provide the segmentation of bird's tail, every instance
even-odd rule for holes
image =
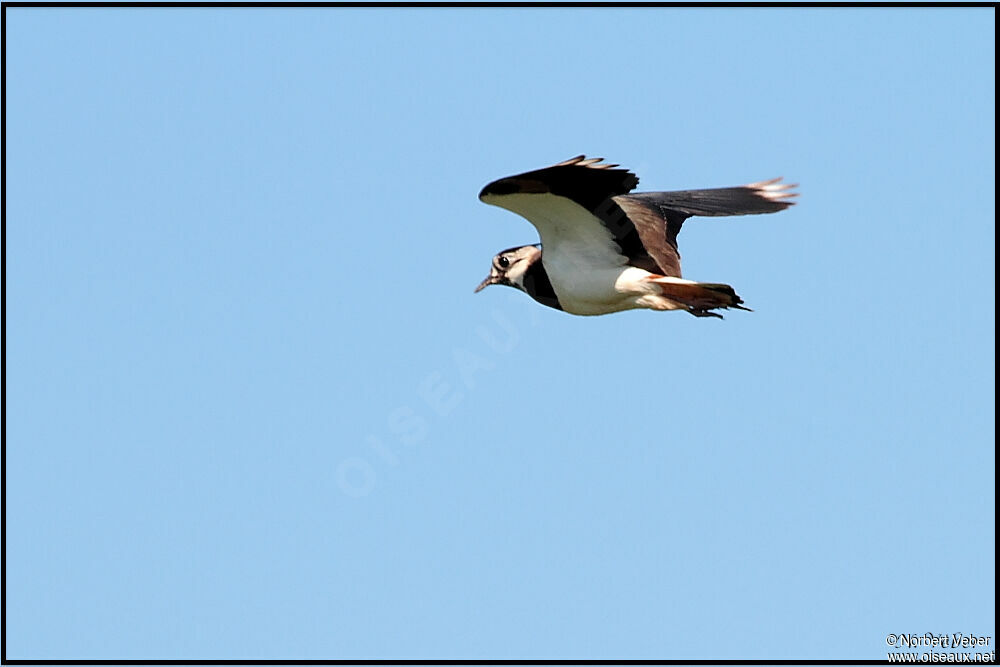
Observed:
[[[715,317],[722,318],[721,314],[711,311],[717,309],[724,309],[733,308],[748,311],[752,310],[742,305],[743,300],[730,285],[723,284],[694,282],[670,277],[657,277],[652,280],[658,287],[663,296],[679,304],[693,315],[700,317]]]

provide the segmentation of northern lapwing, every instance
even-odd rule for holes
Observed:
[[[684,310],[698,317],[723,317],[714,310],[733,308],[749,310],[730,285],[682,280],[677,236],[685,219],[692,216],[728,216],[771,213],[788,208],[796,194],[779,178],[736,187],[710,189],[629,194],[639,182],[633,172],[582,155],[549,167],[490,182],[478,195],[483,202],[516,212],[536,226],[542,243],[506,249],[494,256],[490,274],[474,291],[496,284],[516,287],[544,305],[576,315],[598,315],[633,309]]]

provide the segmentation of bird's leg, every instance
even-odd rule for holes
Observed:
[[[689,313],[697,317],[715,317],[720,319],[724,319],[723,315],[713,312],[707,310],[693,309],[688,309]]]

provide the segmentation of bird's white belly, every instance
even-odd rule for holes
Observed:
[[[649,288],[641,281],[651,273],[631,266],[591,268],[580,267],[576,261],[569,265],[543,253],[543,263],[563,310],[576,315],[598,315],[645,307],[637,302],[637,298],[648,292]]]

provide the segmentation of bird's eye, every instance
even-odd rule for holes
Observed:
[[[498,259],[498,265],[502,268],[509,268],[510,262],[508,258],[504,256],[500,256]]]

